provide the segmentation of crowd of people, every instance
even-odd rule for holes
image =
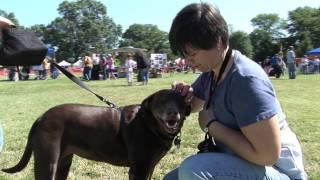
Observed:
[[[124,70],[125,76],[127,80],[129,86],[132,86],[135,73],[136,72],[138,76],[137,77],[138,82],[141,82],[141,85],[147,85],[149,78],[150,60],[141,52],[137,52],[133,53],[128,53],[124,61],[122,63],[120,59],[113,58],[112,54],[103,55],[105,54],[92,54],[88,53],[83,57],[79,59],[82,65],[82,79],[87,81],[94,80],[117,80],[118,78],[119,71]],[[25,80],[29,80],[32,71],[34,75],[34,80],[45,80],[49,78],[56,79],[59,75],[59,70],[54,66],[50,63],[53,59],[47,56],[41,64],[32,66],[22,66],[24,67],[10,66],[6,67],[8,79],[11,81]]]
[[[305,74],[309,74],[320,73],[320,56],[313,56],[312,58],[305,55],[302,59],[301,57],[301,62],[299,64],[299,69],[301,73]]]
[[[108,54],[107,56],[96,54],[92,56],[88,53],[83,58],[83,79],[88,81],[91,80],[99,80],[101,74],[103,80],[109,79],[110,80],[114,80],[118,79],[118,75],[121,66],[125,70],[125,74],[129,86],[133,86],[134,73],[134,69],[137,69],[138,77],[138,82],[142,81],[142,85],[148,85],[150,63],[149,60],[145,57],[143,53],[138,51],[133,54],[132,53],[128,53],[126,58],[123,63],[116,63],[116,62],[111,54]]]
[[[261,64],[261,65],[264,69],[265,72],[270,76],[274,76],[278,79],[282,74],[283,76],[287,70],[288,72],[288,78],[290,79],[294,79],[296,78],[297,70],[297,68],[299,72],[303,74],[309,74],[320,73],[320,56],[309,56],[305,55],[301,58],[297,58],[293,46],[290,46],[285,57],[284,58],[283,53],[278,53],[271,57],[270,59],[269,55]]]
[[[276,76],[274,77],[278,78],[282,75],[283,75],[287,68],[287,67],[283,59],[283,55],[278,53],[276,54],[270,58],[269,56],[267,57],[266,58],[261,64],[265,72],[270,76]]]
[[[29,80],[31,71],[33,71],[35,76],[34,79],[35,80],[45,80],[47,79],[49,75],[49,71],[50,71],[50,75],[52,79],[53,79],[57,78],[58,74],[59,74],[57,69],[53,68],[49,62],[48,58],[45,58],[42,63],[38,65],[28,66],[23,66],[19,67],[15,66],[10,66],[6,67],[7,71],[8,78],[10,81]]]
[[[116,72],[116,68],[115,61],[111,54],[104,55],[102,54],[94,54],[92,57],[88,52],[83,58],[83,79],[86,80],[99,80],[100,78],[100,74],[102,75],[102,79],[104,80],[108,79],[113,80],[117,79]]]

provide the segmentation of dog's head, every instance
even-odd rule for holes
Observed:
[[[173,90],[161,90],[146,98],[142,103],[142,108],[147,111],[152,113],[152,114],[156,120],[159,127],[160,132],[162,132],[166,134],[173,135],[179,132],[187,115],[188,117],[191,109],[190,106],[185,103],[185,97],[179,93]]]

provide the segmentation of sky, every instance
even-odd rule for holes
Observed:
[[[172,21],[178,12],[186,5],[195,2],[201,2],[200,0],[197,1],[193,0],[98,0],[101,2],[107,7],[107,16],[111,17],[116,24],[120,24],[123,28],[123,32],[131,25],[135,23],[140,24],[153,24],[158,26],[158,28],[164,31],[169,32]],[[250,20],[259,14],[266,13],[277,13],[280,17],[287,20],[288,12],[300,7],[309,6],[309,7],[318,8],[320,7],[320,0],[208,0],[203,2],[208,2],[217,6],[227,22],[227,23],[231,25],[233,31],[241,30],[249,33],[254,29],[251,25]],[[57,10],[58,6],[63,0],[0,0],[0,9],[5,11],[8,13],[13,12],[21,25],[28,27],[37,24],[42,24],[47,25],[57,17],[60,17]]]

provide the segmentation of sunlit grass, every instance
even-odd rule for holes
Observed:
[[[57,80],[13,82],[5,81],[0,81],[0,119],[5,132],[5,145],[0,157],[0,168],[9,167],[16,164],[20,158],[23,152],[30,127],[35,120],[39,116],[49,108],[56,105],[64,103],[81,103],[99,105],[105,106],[95,96],[82,89],[66,78],[62,76]],[[289,123],[298,136],[302,144],[305,157],[306,169],[311,179],[320,179],[320,175],[319,171],[320,167],[320,124],[319,120],[320,98],[320,75],[303,75],[294,80],[289,80],[286,78],[276,79],[272,80],[276,89],[277,94],[288,117]],[[145,98],[149,95],[158,90],[170,87],[171,82],[177,79],[191,83],[199,74],[174,74],[172,77],[166,74],[162,78],[158,79],[151,79],[148,86],[136,86],[128,87],[125,79],[121,79],[114,81],[96,81],[88,82],[89,86],[100,95],[104,96],[117,105],[124,105],[140,103]],[[153,178],[160,179],[189,155],[196,153],[196,146],[203,136],[198,127],[195,114],[188,118],[182,131],[182,144],[179,150],[173,149],[166,155],[156,167]],[[128,168],[117,167],[108,164],[91,161],[81,158],[75,156],[69,175],[69,179],[85,180],[90,179],[127,179]],[[33,174],[33,162],[30,162],[26,169],[13,175],[10,175],[0,172],[0,179],[34,179]]]

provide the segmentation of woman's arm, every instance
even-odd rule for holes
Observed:
[[[191,113],[200,112],[203,108],[204,105],[204,101],[200,99],[193,95],[191,102]]]
[[[222,124],[218,122],[211,123],[209,129],[209,133],[217,140],[223,143],[234,152],[241,157],[253,163],[260,165],[266,166],[270,166],[276,163],[280,155],[281,146],[280,133],[277,116],[273,116],[272,118],[263,120],[260,121],[242,128],[240,132],[227,127]],[[204,128],[206,122],[204,122],[199,124]]]

